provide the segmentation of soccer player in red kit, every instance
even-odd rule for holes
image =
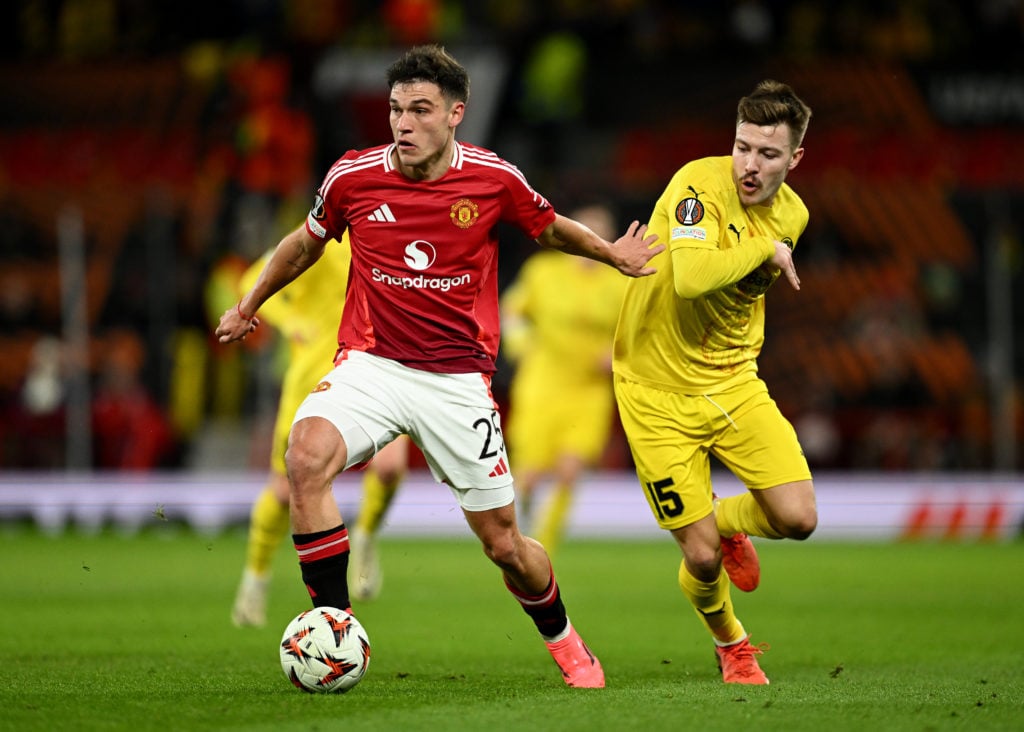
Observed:
[[[541,544],[521,533],[516,523],[513,483],[505,451],[498,410],[489,388],[500,338],[497,275],[497,223],[510,222],[542,246],[602,261],[633,277],[650,275],[649,259],[664,249],[637,221],[613,244],[555,211],[514,166],[485,149],[454,140],[470,95],[466,70],[440,46],[416,46],[389,67],[391,144],[347,153],[328,170],[305,223],[283,238],[252,289],[222,317],[215,334],[225,343],[243,338],[259,324],[255,312],[272,294],[317,262],[328,241],[349,232],[352,252],[350,279],[339,331],[335,365],[295,413],[286,459],[291,491],[292,531],[304,581],[314,605],[350,608],[346,573],[349,555],[348,533],[332,493],[332,481],[340,471],[361,465],[399,434],[408,434],[421,449],[435,478],[451,490],[488,558],[502,571],[505,585],[535,623],[569,687],[604,687],[604,670],[569,621],[549,557]]]

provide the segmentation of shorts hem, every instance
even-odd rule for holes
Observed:
[[[659,527],[667,531],[674,531],[692,525],[714,513],[714,506],[710,505],[705,513],[694,518],[685,521],[685,523],[681,522],[673,522],[674,525],[667,525],[666,523],[658,522]]]
[[[469,506],[464,505],[461,500],[458,501],[461,508],[468,512],[480,512],[498,509],[514,503],[515,497],[514,490],[506,495],[490,502]],[[504,491],[511,487],[512,483],[499,486],[490,486],[485,489],[475,489],[475,494],[492,491]]]
[[[753,491],[758,491],[765,490],[790,483],[806,481],[813,481],[813,476],[809,473],[804,473],[794,476],[786,476],[782,478],[776,478],[772,480],[770,484],[764,485],[754,485],[746,484],[746,489]]]

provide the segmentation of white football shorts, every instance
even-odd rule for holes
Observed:
[[[450,374],[428,372],[408,367],[395,361],[359,351],[349,351],[304,400],[296,412],[293,423],[309,417],[323,417],[337,428],[348,449],[346,469],[368,462],[377,451],[401,434],[408,434],[422,452],[435,479],[449,487],[462,508],[468,511],[488,510],[511,504],[514,498],[513,480],[509,465],[497,406],[491,393],[489,376],[480,373]]]

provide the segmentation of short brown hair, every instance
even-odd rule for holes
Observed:
[[[812,110],[798,97],[789,85],[769,79],[760,82],[750,94],[740,99],[737,110],[737,124],[748,123],[760,126],[775,126],[786,123],[790,130],[790,140],[794,151],[800,146],[812,115]]]
[[[387,81],[390,89],[399,84],[421,81],[437,84],[444,98],[450,102],[459,101],[468,102],[470,90],[470,82],[468,73],[464,67],[441,46],[437,44],[414,46],[391,65],[387,70]]]

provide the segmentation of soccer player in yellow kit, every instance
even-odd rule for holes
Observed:
[[[552,475],[555,483],[532,532],[552,555],[563,535],[574,489],[583,470],[598,462],[608,441],[614,406],[611,378],[611,346],[627,278],[596,261],[541,251],[529,257],[501,298],[504,354],[516,365],[510,388],[510,412],[505,432],[510,456],[518,475],[516,490],[525,514],[531,514],[531,496],[542,479]],[[604,238],[612,237],[617,229],[613,214],[605,205],[595,204],[576,209],[571,216]]]
[[[346,234],[340,242],[331,242],[321,259],[306,276],[295,280],[260,308],[260,317],[276,327],[289,342],[289,361],[283,380],[273,436],[268,482],[254,503],[251,511],[245,567],[232,610],[232,621],[239,626],[263,626],[266,621],[266,603],[273,555],[289,530],[289,489],[285,465],[285,455],[291,425],[297,408],[331,366],[337,347],[337,327],[343,302],[351,254]],[[381,575],[375,543],[375,535],[406,471],[408,460],[408,437],[402,436],[379,451],[364,473],[362,505],[352,539],[353,562],[350,568],[350,579],[355,597],[363,600],[372,599],[380,591]],[[270,256],[269,252],[247,269],[238,285],[242,293],[251,288]]]
[[[683,555],[678,577],[680,588],[712,635],[725,683],[768,684],[756,658],[765,647],[752,645],[733,608],[729,579],[734,573],[753,590],[757,583],[756,557],[749,543],[733,547],[719,537],[807,538],[818,522],[811,474],[792,426],[783,416],[757,373],[757,361],[764,339],[765,293],[781,273],[793,288],[800,289],[791,251],[808,223],[808,210],[784,180],[803,157],[802,141],[812,112],[788,86],[768,79],[739,101],[732,156],[702,158],[687,164],[675,174],[655,206],[648,229],[669,245],[652,263],[659,269],[652,277],[628,281],[614,345],[615,394],[641,485],[659,526],[671,532]],[[709,458],[713,454],[742,481],[748,491],[716,502],[712,492]],[[740,551],[739,566],[723,565],[723,552]]]
[[[532,533],[552,555],[563,536],[576,485],[583,470],[597,463],[608,441],[613,417],[614,399],[611,384],[611,346],[627,278],[598,261],[542,250],[531,256],[501,297],[502,345],[505,356],[516,365],[510,389],[511,412],[504,432],[517,475],[516,494],[528,516],[531,497],[539,482],[550,475],[556,480]],[[603,238],[615,239],[617,224],[610,208],[597,203],[576,208],[570,215]],[[380,491],[366,491],[354,540],[354,555],[358,561],[359,540],[380,524],[390,501],[370,499]],[[381,575],[375,562],[372,577]]]

